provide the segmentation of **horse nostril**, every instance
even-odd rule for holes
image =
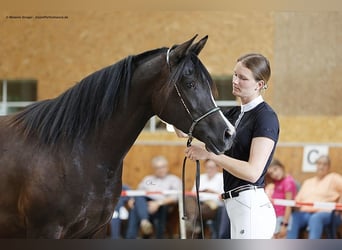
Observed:
[[[234,128],[233,126],[232,129],[228,128],[225,131],[224,135],[224,139],[226,142],[226,150],[230,149],[232,147],[233,143],[236,133],[235,129]]]
[[[226,129],[224,134],[224,138],[229,138],[235,134],[235,130],[234,127],[232,128],[228,128]]]
[[[226,139],[230,138],[231,134],[229,130],[230,129],[226,129],[224,133],[224,138]]]

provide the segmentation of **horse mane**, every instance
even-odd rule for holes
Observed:
[[[120,102],[127,103],[132,74],[135,68],[135,63],[159,53],[161,49],[156,49],[133,56],[129,56],[114,64],[99,70],[89,75],[57,97],[53,99],[43,100],[30,105],[10,118],[10,125],[19,128],[27,137],[36,136],[45,144],[53,145],[61,139],[72,142],[87,135],[91,131],[96,129],[111,116]]]

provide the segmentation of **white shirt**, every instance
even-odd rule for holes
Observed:
[[[153,175],[149,175],[143,178],[143,179],[138,186],[138,190],[142,190],[154,192],[158,192],[172,190],[177,190],[175,191],[181,190],[182,185],[181,180],[180,178],[175,175],[171,174],[169,174],[163,178],[158,178],[157,176]],[[151,195],[146,195],[150,198],[154,200],[160,200],[164,199],[165,195],[161,194],[155,194]],[[176,201],[177,197],[177,193],[176,195],[172,195],[175,199]]]
[[[223,185],[223,176],[222,172],[217,172],[210,180],[206,173],[200,175],[200,184],[199,191],[204,190],[210,190],[216,193],[200,193],[200,201],[213,200],[218,202],[218,204],[221,204],[221,200],[219,199],[219,195],[224,192]],[[196,192],[196,188],[195,183],[192,189],[192,192]]]
[[[264,102],[263,98],[260,94],[259,96],[248,103],[243,105],[241,105],[241,113],[244,112],[250,111],[251,110],[261,103]]]

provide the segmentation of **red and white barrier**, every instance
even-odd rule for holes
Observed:
[[[287,206],[292,207],[311,206],[315,208],[329,209],[334,210],[342,210],[342,203],[326,202],[298,202],[294,200],[278,199],[273,199],[272,201],[274,205]],[[155,191],[133,190],[124,190],[126,191],[122,191],[121,196],[139,196],[158,195],[180,195],[182,191],[173,190],[159,191]],[[217,194],[202,192],[200,192],[200,195],[205,195],[206,197],[210,196],[214,199],[220,199],[220,198]],[[197,195],[193,192],[186,192],[186,195]]]
[[[273,199],[273,204],[275,205],[286,206],[295,207],[310,206],[316,208],[325,209],[338,210],[342,210],[342,205],[341,203],[327,202],[298,202],[294,200],[277,199]]]
[[[175,190],[156,191],[152,191],[136,190],[124,190],[121,192],[121,196],[139,196],[156,195],[158,194],[163,195],[167,195],[174,194],[174,195],[179,193],[179,191]]]

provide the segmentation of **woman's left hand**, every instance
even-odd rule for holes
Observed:
[[[191,146],[186,148],[185,151],[185,156],[191,160],[204,160],[208,159],[210,153],[203,147],[201,146],[193,145]]]

